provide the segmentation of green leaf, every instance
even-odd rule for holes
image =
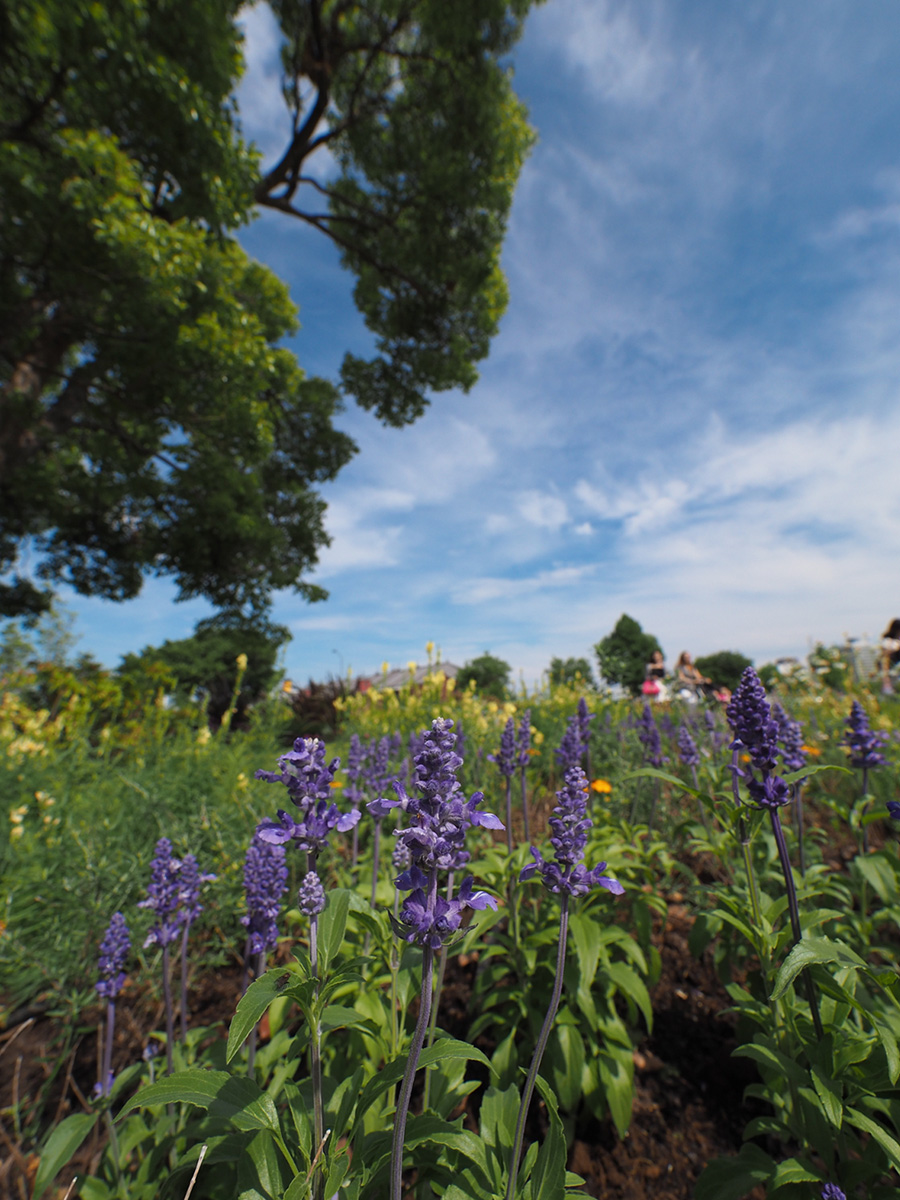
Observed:
[[[383,1067],[375,1077],[368,1082],[362,1092],[357,1110],[356,1125],[378,1097],[403,1078],[407,1062],[407,1055],[402,1055]],[[458,1058],[475,1060],[490,1068],[490,1062],[483,1052],[465,1042],[450,1038],[444,1038],[437,1041],[429,1048],[422,1051],[417,1066],[417,1070],[445,1058]]]
[[[583,1039],[577,1028],[570,1024],[559,1024],[554,1031],[549,1048],[552,1052],[548,1057],[553,1084],[560,1101],[566,1110],[573,1111],[580,1099],[582,1088],[582,1075],[586,1057]]]
[[[865,961],[848,947],[823,937],[804,939],[794,947],[778,972],[771,998],[778,999],[793,982],[797,975],[805,968],[813,964],[838,962],[842,965],[857,968],[866,966]]]
[[[252,982],[240,1000],[230,1027],[226,1052],[226,1062],[230,1062],[241,1048],[252,1030],[272,1003],[284,994],[285,989],[292,980],[292,975],[282,969],[272,969]]]
[[[345,934],[350,904],[350,897],[347,889],[339,888],[328,891],[326,907],[318,919],[318,962],[319,977],[324,978],[329,964],[338,954]]]
[[[211,1116],[228,1120],[237,1130],[248,1131],[265,1129],[279,1133],[278,1116],[273,1102],[254,1082],[246,1078],[234,1077],[223,1071],[192,1069],[176,1073],[142,1089],[130,1099],[117,1116],[117,1120],[134,1108],[174,1103],[189,1103],[207,1110]]]
[[[752,1143],[743,1146],[739,1156],[714,1160],[703,1170],[695,1185],[694,1200],[744,1200],[754,1187],[769,1180],[775,1173],[776,1165],[773,1159]]]
[[[631,1120],[634,1089],[630,1052],[626,1063],[624,1055],[602,1050],[597,1060],[597,1067],[606,1102],[620,1137],[624,1137],[628,1130]]]
[[[279,1200],[284,1189],[278,1155],[270,1132],[260,1130],[246,1147],[245,1153],[238,1162],[238,1193],[237,1200]]]
[[[900,1171],[900,1144],[879,1124],[864,1114],[853,1108],[846,1108],[847,1121],[854,1126],[870,1134],[886,1153],[894,1169]]]
[[[789,1158],[778,1163],[770,1185],[772,1189],[789,1184],[818,1181],[820,1177],[800,1160],[796,1158]]]
[[[546,1136],[539,1146],[536,1160],[531,1176],[531,1200],[565,1200],[566,1142],[562,1124],[558,1114],[556,1099],[546,1081],[537,1075],[535,1082],[538,1091],[546,1103],[550,1119],[550,1127]]]
[[[653,1018],[652,1004],[647,988],[636,972],[625,963],[615,962],[607,965],[604,969],[604,973],[615,982],[618,988],[637,1005],[643,1016],[646,1023],[648,1032],[652,1032]]]
[[[668,783],[682,791],[696,798],[704,795],[701,791],[687,784],[678,777],[654,768],[644,768],[625,774],[623,781],[645,777],[650,778],[655,778]]]
[[[53,1130],[44,1147],[36,1173],[32,1200],[38,1200],[57,1174],[72,1158],[93,1128],[98,1118],[98,1113],[89,1114],[77,1113],[67,1117]]]
[[[361,1028],[376,1035],[378,1031],[373,1021],[364,1017],[353,1008],[341,1005],[327,1005],[323,1011],[320,1024],[323,1032],[339,1028]]]
[[[838,1083],[825,1075],[815,1065],[811,1069],[812,1081],[822,1109],[826,1117],[835,1128],[841,1129],[843,1111],[841,1089]]]

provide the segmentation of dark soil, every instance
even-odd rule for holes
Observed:
[[[741,1094],[754,1075],[749,1061],[729,1057],[736,1044],[728,997],[708,961],[698,960],[688,950],[690,918],[677,892],[669,899],[667,924],[656,935],[662,959],[662,976],[652,992],[654,1031],[635,1049],[635,1100],[633,1121],[627,1137],[620,1140],[611,1121],[579,1127],[568,1166],[585,1178],[588,1194],[612,1200],[690,1200],[697,1177],[707,1161],[739,1151],[742,1131],[753,1112],[744,1108]],[[16,1135],[14,1111],[17,1105],[21,1124],[27,1127],[39,1102],[46,1126],[74,1111],[83,1111],[97,1075],[97,1029],[85,1026],[67,1049],[59,1047],[59,1024],[40,1011],[17,1014],[0,1038],[0,1094],[2,1154],[0,1165],[0,1198],[28,1200],[38,1159]],[[141,1056],[150,1032],[163,1024],[162,1006],[145,992],[127,986],[118,1004],[114,1069],[121,1069]],[[230,966],[204,977],[192,988],[190,1026],[219,1026],[224,1034],[241,991],[242,971]],[[463,963],[449,971],[444,993],[441,1026],[465,1035],[474,963]],[[97,1140],[88,1143],[76,1166],[90,1171],[102,1147]],[[61,1176],[61,1199],[72,1174]]]

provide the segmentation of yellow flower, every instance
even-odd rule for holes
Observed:
[[[489,701],[487,705],[487,711],[493,714],[499,711],[499,705],[494,701]]]
[[[515,715],[517,708],[516,704],[510,701],[504,702],[503,711],[508,717]]]
[[[246,671],[248,663],[248,659],[246,654],[242,652],[236,657],[236,663],[239,671],[243,672]]]
[[[282,686],[282,692],[288,694],[293,691],[293,682],[289,679],[284,679]]]
[[[407,663],[407,667],[410,674],[414,674],[417,668],[417,663],[411,660]]]
[[[601,794],[608,794],[612,792],[612,786],[610,782],[602,778],[598,778],[591,781],[590,787],[594,791]]]
[[[21,826],[24,820],[24,817],[27,812],[28,807],[26,804],[12,810],[9,815],[10,822],[15,826]]]
[[[429,641],[425,644],[426,653],[430,658],[432,654],[434,649],[434,645],[433,641]]]
[[[544,740],[544,733],[538,730],[533,731],[533,736],[534,742],[538,745],[542,744]]]
[[[210,740],[211,735],[208,727],[204,727],[197,732],[196,739],[197,744],[204,747]]]
[[[387,676],[389,669],[389,663],[385,660],[382,664],[382,672],[383,676]]]
[[[248,778],[244,772],[240,772],[237,776],[236,785],[238,789],[243,790],[247,788],[249,783]]]

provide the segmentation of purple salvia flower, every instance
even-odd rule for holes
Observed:
[[[638,737],[644,747],[646,761],[656,769],[661,769],[667,760],[663,755],[660,734],[652,711],[649,704],[645,704],[641,716],[638,721]]]
[[[668,712],[664,712],[659,719],[659,723],[660,727],[667,738],[673,738],[676,728],[674,721]]]
[[[520,880],[525,880],[540,872],[545,886],[552,892],[574,897],[584,895],[597,886],[603,887],[615,895],[623,894],[624,888],[618,881],[603,875],[607,862],[602,862],[590,870],[582,863],[591,822],[587,814],[587,778],[580,767],[575,767],[566,774],[564,788],[556,793],[558,803],[549,821],[553,835],[550,840],[554,850],[553,860],[545,860],[536,846],[531,848],[535,861],[520,872]]]
[[[260,823],[256,832],[262,840],[275,844],[285,844],[291,840],[297,848],[316,855],[324,848],[332,831],[345,832],[357,825],[361,815],[358,810],[342,814],[331,798],[331,784],[339,764],[339,758],[325,766],[325,746],[319,739],[297,738],[292,751],[277,760],[282,772],[257,771],[255,776],[268,782],[280,782],[286,786],[291,800],[298,810],[298,820],[283,810],[278,811],[278,821],[267,819]]]
[[[144,946],[157,945],[164,948],[177,939],[183,918],[179,911],[180,895],[179,873],[182,863],[173,857],[171,841],[167,838],[162,838],[157,843],[151,866],[151,879],[146,900],[138,902],[138,907],[149,908],[155,913],[156,919],[145,941]]]
[[[466,751],[466,735],[464,732],[461,720],[456,727],[456,740],[454,749],[460,759],[464,759]]]
[[[100,996],[108,1001],[115,1000],[125,981],[124,967],[131,948],[129,932],[124,917],[117,911],[112,917],[99,950],[98,972],[100,977],[96,985],[96,990]]]
[[[777,767],[779,727],[773,716],[762,684],[752,667],[746,668],[726,710],[726,714],[735,736],[732,748],[738,744],[747,750],[754,765],[762,771],[772,771]]]
[[[347,784],[344,795],[353,808],[357,807],[363,798],[363,794],[359,786],[365,755],[364,749],[357,734],[353,734],[350,739],[346,771],[347,777]]]
[[[578,716],[574,715],[569,720],[559,746],[554,752],[558,764],[564,775],[574,768],[580,766],[584,747],[582,742],[580,722]]]
[[[207,882],[215,881],[217,877],[213,874],[200,872],[196,857],[192,854],[188,854],[182,861],[178,879],[179,887],[179,901],[184,922],[189,925],[198,917],[203,908],[199,901],[201,886]]]
[[[398,890],[412,892],[402,906],[397,932],[404,940],[435,949],[458,928],[461,911],[466,908],[496,907],[496,900],[485,893],[473,891],[471,879],[464,880],[456,899],[450,901],[437,897],[438,873],[459,869],[470,857],[464,846],[466,830],[472,825],[503,830],[503,825],[493,814],[478,812],[478,806],[485,797],[478,791],[467,801],[455,775],[462,762],[456,754],[452,720],[438,718],[424,734],[422,748],[415,760],[414,783],[418,795],[410,795],[398,780],[394,784],[396,799],[381,798],[370,803],[367,808],[377,819],[399,806],[406,815],[408,826],[396,832],[397,841],[408,849],[411,861],[396,881]]]
[[[393,849],[391,857],[392,865],[397,874],[407,871],[411,865],[411,855],[408,847],[402,841],[397,841]]]
[[[802,724],[792,719],[780,704],[773,703],[772,712],[778,727],[778,738],[781,749],[781,755],[784,766],[788,771],[794,771],[801,770],[807,763],[807,754],[803,748],[804,742]]]
[[[277,923],[281,905],[281,899],[287,887],[288,875],[285,847],[279,844],[272,844],[254,836],[248,849],[244,864],[244,883],[247,913],[240,921],[248,929],[249,949],[251,954],[259,955],[275,947],[279,933]]]
[[[531,710],[526,710],[522,715],[518,730],[516,746],[517,756],[517,765],[521,768],[525,768],[530,764],[531,732]]]
[[[693,738],[687,726],[683,723],[678,729],[678,752],[681,762],[687,766],[696,767],[701,762],[699,751]]]
[[[888,801],[887,806],[890,818],[896,820],[900,820],[900,802],[896,801]]]
[[[326,900],[324,890],[318,874],[314,871],[308,871],[301,881],[298,892],[298,908],[305,915],[311,919],[323,912],[326,906]]]
[[[515,724],[512,718],[509,718],[501,734],[500,745],[498,752],[487,756],[490,761],[496,764],[501,774],[506,778],[511,778],[516,771],[516,745]]]
[[[884,735],[871,729],[867,714],[860,703],[854,699],[846,725],[846,731],[842,743],[848,749],[851,766],[866,770],[886,764],[885,756],[879,752],[887,740]]]
[[[580,739],[583,749],[588,747],[590,740],[590,724],[595,718],[595,714],[589,712],[584,696],[579,699],[577,710],[577,716]]]
[[[828,1182],[823,1185],[821,1196],[821,1200],[847,1200],[846,1196],[842,1189],[833,1183]]]

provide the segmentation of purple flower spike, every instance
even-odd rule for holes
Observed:
[[[558,803],[549,822],[552,831],[551,844],[554,849],[554,858],[547,862],[536,847],[531,848],[535,862],[526,866],[520,873],[520,880],[525,880],[540,872],[545,886],[552,892],[563,893],[573,897],[585,895],[596,886],[604,887],[616,896],[625,891],[621,883],[602,874],[607,864],[603,861],[591,870],[582,862],[591,822],[587,815],[586,791],[588,786],[587,778],[579,766],[567,772],[564,788],[556,793]]]
[[[572,769],[580,766],[584,748],[581,731],[581,724],[577,714],[569,719],[566,730],[562,738],[559,747],[553,752],[564,776]]]
[[[298,909],[309,918],[313,918],[325,910],[326,904],[325,893],[320,879],[316,871],[309,871],[304,877],[300,884],[298,894]]]
[[[317,854],[324,848],[332,831],[347,832],[359,822],[361,813],[357,810],[342,814],[332,800],[331,784],[341,760],[335,759],[326,766],[324,744],[318,739],[297,738],[293,750],[277,760],[282,772],[256,771],[256,777],[266,781],[283,783],[287,788],[290,799],[299,811],[297,820],[283,810],[278,811],[278,821],[267,819],[260,823],[256,832],[262,840],[274,844],[284,844],[291,841],[301,850]]]
[[[247,852],[244,865],[244,882],[247,912],[241,921],[248,931],[250,953],[257,955],[275,947],[279,933],[277,922],[281,906],[281,899],[287,886],[288,873],[285,848],[281,845],[267,843],[255,835]]]
[[[846,1200],[846,1196],[842,1189],[833,1183],[828,1182],[823,1185],[821,1196],[821,1200]]]
[[[649,704],[645,704],[638,722],[638,736],[645,750],[646,761],[656,769],[660,769],[668,760],[663,756],[660,735],[654,716]]]
[[[896,801],[888,801],[887,806],[890,817],[895,820],[900,820],[900,802]]]
[[[699,751],[693,738],[687,726],[683,724],[679,727],[678,736],[678,751],[681,762],[686,766],[697,766],[701,762]]]
[[[735,736],[732,749],[739,745],[747,750],[754,765],[762,771],[772,771],[777,767],[779,726],[773,716],[761,682],[752,667],[746,668],[726,710],[726,714]]]
[[[113,915],[103,940],[100,946],[98,972],[100,977],[96,985],[99,996],[109,1001],[115,1000],[125,981],[124,967],[131,948],[129,932],[124,917],[118,912]]]
[[[885,764],[886,760],[880,750],[886,743],[887,739],[883,734],[871,730],[867,714],[859,702],[854,700],[847,723],[845,736],[842,742],[848,749],[850,762],[853,767],[867,770]]]
[[[531,713],[530,709],[523,713],[518,730],[516,746],[517,754],[517,764],[521,769],[529,765],[531,757],[530,753],[531,741]]]
[[[488,759],[496,764],[501,774],[506,778],[510,778],[514,775],[516,768],[516,742],[515,725],[513,719],[509,718],[501,735],[499,751],[495,754],[488,754]]]
[[[181,862],[172,856],[172,847],[169,839],[161,838],[157,844],[151,866],[151,880],[148,890],[148,897],[138,903],[138,907],[151,908],[156,915],[156,921],[152,926],[143,946],[158,945],[163,948],[175,941],[183,921],[183,914],[179,912],[180,898],[180,878]]]
[[[179,876],[179,901],[184,920],[191,925],[204,908],[199,902],[200,890],[202,885],[207,882],[215,881],[217,877],[213,874],[200,872],[196,858],[193,854],[189,854],[182,860]]]
[[[782,760],[787,771],[801,770],[807,763],[807,752],[803,749],[804,741],[802,725],[791,718],[780,704],[774,703],[772,707],[772,712],[778,727],[778,739],[780,744]]]
[[[396,861],[400,861],[401,846],[409,853],[409,863],[395,881],[399,890],[411,892],[402,904],[395,930],[402,939],[434,950],[447,942],[459,928],[463,910],[496,905],[496,901],[485,893],[473,891],[470,877],[463,883],[455,899],[448,900],[438,894],[439,873],[459,870],[471,857],[465,847],[466,832],[472,825],[501,830],[505,827],[495,815],[478,811],[484,795],[477,791],[467,801],[455,774],[462,763],[455,749],[456,743],[452,720],[438,718],[424,734],[414,765],[415,794],[409,795],[400,782],[394,782],[395,800],[381,798],[368,804],[369,811],[379,818],[398,806],[406,814],[407,826],[397,832]]]

